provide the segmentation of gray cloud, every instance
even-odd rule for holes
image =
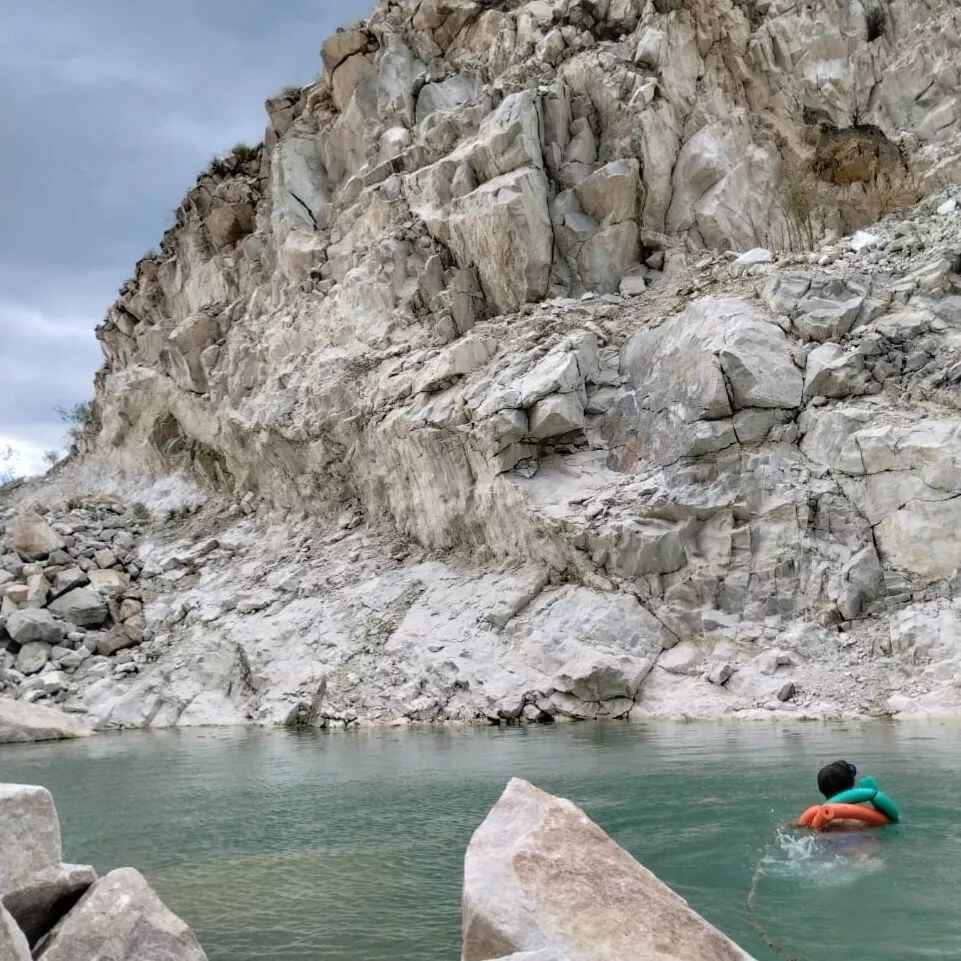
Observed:
[[[100,357],[93,331],[138,257],[157,244],[183,194],[209,159],[238,141],[259,142],[264,126],[263,100],[286,84],[309,82],[319,69],[318,46],[335,28],[370,14],[374,0],[287,0],[273,5],[254,0],[169,0],[161,4],[132,3],[128,0],[35,0],[30,4],[0,0],[4,28],[0,35],[0,87],[4,92],[0,164],[0,446],[13,442],[23,453],[21,469],[38,469],[38,451],[59,445],[64,430],[53,408],[89,398]]]

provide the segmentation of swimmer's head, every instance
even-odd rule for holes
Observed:
[[[818,773],[818,788],[824,797],[830,798],[855,786],[857,770],[854,765],[844,760],[838,760],[823,767]]]

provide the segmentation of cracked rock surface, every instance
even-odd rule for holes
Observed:
[[[949,0],[716,2],[393,0],[324,44],[320,79],[267,101],[269,128],[257,150],[217,160],[187,195],[157,254],[140,262],[98,332],[106,357],[82,451],[52,478],[4,493],[0,678],[6,697],[53,702],[100,728],[225,723],[336,724],[446,720],[956,714],[961,706],[961,480],[961,209],[961,88],[957,68],[959,11]]]

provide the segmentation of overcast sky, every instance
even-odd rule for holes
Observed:
[[[319,44],[338,27],[370,14],[374,0],[161,0],[0,0],[0,403],[0,450],[10,443],[19,451],[19,471],[39,471],[43,449],[62,448],[64,428],[53,408],[89,399],[100,355],[93,331],[138,258],[158,243],[184,193],[213,155],[240,141],[259,143],[265,126],[264,100],[288,83],[306,84],[319,72]]]

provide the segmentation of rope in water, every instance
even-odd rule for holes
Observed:
[[[756,901],[758,884],[763,872],[763,857],[756,865],[746,900],[746,913],[749,922],[760,939],[777,954],[788,961],[802,961],[799,957],[793,954],[773,940],[766,930],[756,912]]]

